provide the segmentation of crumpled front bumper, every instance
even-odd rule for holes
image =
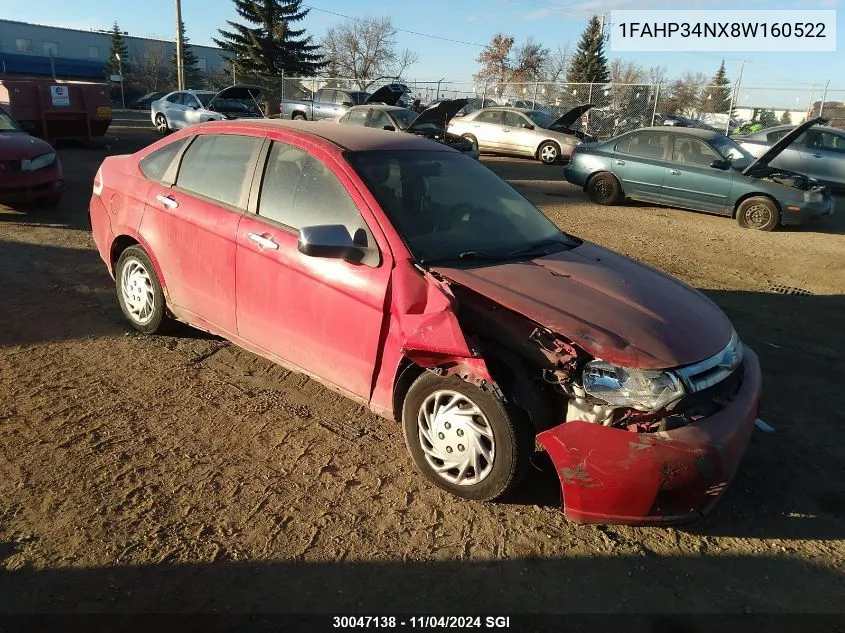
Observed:
[[[743,383],[734,399],[719,412],[680,429],[654,433],[636,433],[579,421],[562,424],[539,434],[538,438],[552,459],[561,482],[565,517],[576,523],[621,524],[682,523],[701,518],[714,506],[732,479],[751,437],[760,406],[761,374],[758,357],[749,349],[745,348]]]

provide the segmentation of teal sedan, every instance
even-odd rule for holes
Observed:
[[[720,133],[696,128],[658,127],[642,128],[602,142],[579,145],[574,148],[564,172],[568,181],[583,188],[595,203],[605,205],[620,204],[629,199],[734,217],[741,227],[770,231],[782,225],[798,225],[834,213],[834,202],[830,189],[817,181],[799,173],[771,167],[770,162],[810,126],[826,123],[824,119],[816,118],[796,127],[757,159],[732,139]]]

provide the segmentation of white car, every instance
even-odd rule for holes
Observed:
[[[257,101],[263,89],[255,85],[239,84],[225,88],[219,92],[196,90],[174,91],[151,103],[151,120],[161,134],[209,121],[242,118],[264,118]]]

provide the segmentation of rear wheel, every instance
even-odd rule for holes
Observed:
[[[736,218],[739,225],[743,228],[747,228],[765,231],[773,231],[780,225],[781,215],[777,206],[771,199],[761,196],[756,196],[747,199],[741,202],[737,209]]]
[[[474,135],[470,134],[465,134],[461,136],[472,144],[474,149],[478,150],[478,141],[476,137]]]
[[[426,371],[411,385],[403,405],[402,420],[406,444],[417,467],[435,485],[461,498],[477,500],[494,500],[512,490],[523,478],[534,445],[534,435],[525,421],[509,411],[501,400],[491,394],[457,377],[442,377]]]
[[[617,204],[623,199],[622,188],[616,177],[609,173],[605,172],[601,172],[591,177],[587,184],[587,192],[591,201],[594,203],[607,206]]]
[[[140,246],[130,246],[120,255],[115,270],[116,289],[120,306],[124,315],[134,328],[145,334],[151,334],[163,331],[170,325],[170,320],[166,313],[164,295],[154,267],[148,255]]]
[[[294,120],[298,120],[302,121],[307,120],[304,114],[298,113],[293,115],[292,119]]]
[[[162,134],[167,134],[170,130],[168,122],[166,118],[163,114],[160,113],[155,116],[155,126],[157,131]]]
[[[546,141],[539,146],[537,153],[538,158],[543,164],[550,165],[554,164],[559,160],[561,153],[560,147],[554,141]]]

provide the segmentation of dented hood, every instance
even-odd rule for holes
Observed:
[[[829,121],[822,117],[816,117],[805,122],[792,130],[778,141],[762,155],[743,169],[741,173],[744,175],[751,173],[754,168],[758,166],[766,166],[788,147],[809,128],[815,125],[824,125]]]
[[[626,367],[652,369],[669,368],[698,362],[719,352],[730,340],[733,329],[725,314],[702,293],[659,271],[596,245],[586,242],[574,249],[539,258],[478,267],[435,267],[435,272],[452,281],[481,294],[571,340],[595,357]]]

